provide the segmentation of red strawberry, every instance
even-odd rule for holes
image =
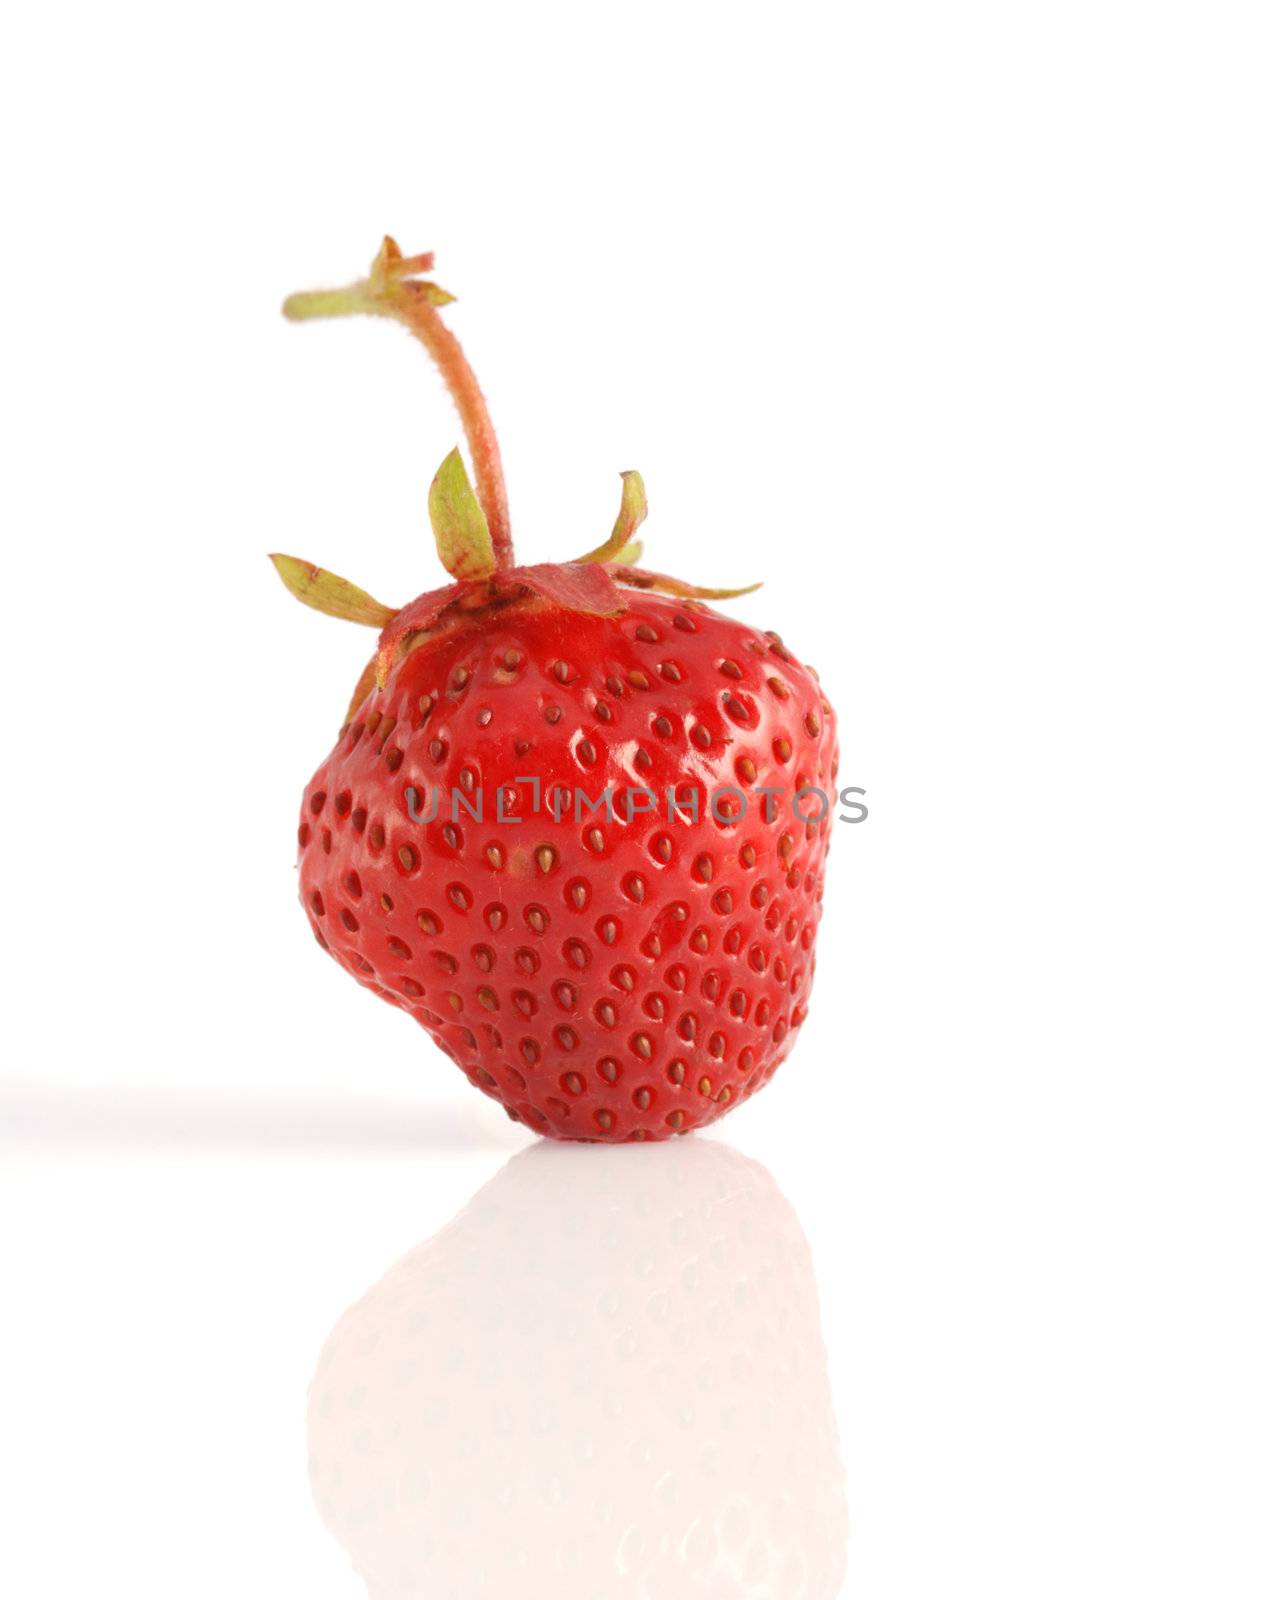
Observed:
[[[641,478],[628,472],[614,532],[598,550],[567,564],[515,567],[497,449],[480,389],[436,307],[452,298],[420,277],[431,257],[407,258],[387,239],[367,279],[347,289],[293,296],[284,309],[294,319],[359,311],[400,319],[431,351],[459,407],[474,462],[478,498],[454,449],[432,482],[430,509],[441,559],[455,582],[394,611],[335,575],[285,555],[272,558],[292,593],[321,611],[381,629],[378,650],[359,682],[338,742],[307,787],[299,835],[301,895],[319,942],[364,985],[411,1013],[478,1086],[535,1130],[557,1138],[656,1139],[708,1123],[761,1086],[785,1057],[807,1012],[837,762],[834,719],[814,676],[772,635],[725,618],[701,602],[747,591],[704,590],[639,568],[632,536],[646,513]]]

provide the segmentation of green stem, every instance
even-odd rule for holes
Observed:
[[[430,262],[430,257],[402,258],[394,242],[386,239],[368,278],[341,289],[310,291],[292,295],[283,303],[283,314],[293,321],[361,314],[389,317],[401,323],[424,345],[436,365],[457,409],[472,458],[478,498],[487,520],[497,572],[514,566],[509,511],[499,449],[485,397],[457,338],[443,322],[436,307],[453,298],[437,286],[409,275]]]

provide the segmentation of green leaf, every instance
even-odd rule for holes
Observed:
[[[381,629],[396,615],[395,610],[384,605],[347,580],[310,563],[291,556],[274,553],[270,558],[287,589],[303,603],[327,615]]]
[[[591,563],[612,561],[621,559],[635,532],[647,515],[647,503],[645,489],[641,474],[636,471],[622,472],[622,495],[620,508],[611,535],[603,544],[578,559],[582,562]]]
[[[459,450],[455,447],[443,461],[430,487],[428,505],[439,557],[446,570],[457,580],[477,580],[491,576],[495,568],[494,550],[486,516],[471,485]]]
[[[753,592],[763,586],[760,582],[737,588],[725,588],[698,586],[669,576],[622,564],[610,566],[611,574],[618,582],[636,588],[647,589],[680,597],[705,600],[737,598]]]

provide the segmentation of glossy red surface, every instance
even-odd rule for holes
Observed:
[[[789,1052],[809,1002],[837,760],[835,721],[814,676],[770,636],[695,603],[631,591],[624,615],[600,619],[529,602],[477,615],[412,650],[362,706],[306,789],[300,829],[300,895],[319,940],[359,982],[414,1016],[475,1084],[534,1130],[553,1137],[614,1140],[661,1138],[709,1123],[764,1084]],[[590,807],[610,786],[611,806]]]

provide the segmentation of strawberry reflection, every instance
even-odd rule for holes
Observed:
[[[322,1354],[309,1398],[310,1478],[319,1511],[377,1600],[835,1600],[844,1574],[844,1490],[811,1259],[794,1212],[763,1168],[721,1143],[694,1138],[656,1146],[535,1146],[514,1157],[447,1228],[406,1257],[339,1320]]]

